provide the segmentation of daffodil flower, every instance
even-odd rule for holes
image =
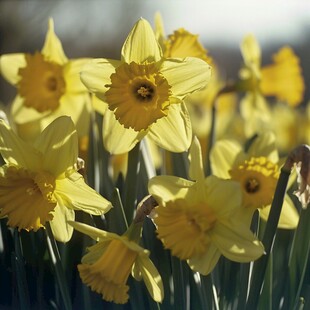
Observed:
[[[244,39],[241,45],[241,50],[245,67],[240,70],[240,80],[237,84],[237,88],[241,91],[246,91],[246,95],[242,100],[240,104],[240,110],[242,115],[246,121],[245,126],[246,136],[251,136],[271,122],[271,112],[265,100],[265,96],[272,96],[277,98],[277,100],[286,102],[289,106],[294,107],[302,102],[305,87],[301,69],[298,58],[290,47],[282,47],[273,57],[274,62],[267,66],[261,67],[261,50],[256,38],[252,35],[247,35]]]
[[[269,213],[280,171],[279,164],[279,156],[276,147],[274,134],[269,131],[258,136],[252,143],[246,153],[240,144],[233,140],[225,139],[217,141],[210,152],[210,159],[213,174],[224,179],[232,179],[239,182],[241,186],[243,194],[243,210],[241,210],[240,216],[247,217],[250,224],[254,210],[259,209],[260,215],[265,221],[268,219]],[[298,213],[290,197],[286,193],[278,226],[281,228],[291,229],[296,228],[299,218]]]
[[[94,291],[102,295],[104,300],[113,302],[119,304],[125,304],[129,298],[128,292],[129,288],[127,283],[130,272],[134,278],[139,281],[143,279],[148,290],[153,299],[157,302],[161,302],[164,296],[162,280],[156,268],[153,264],[149,257],[149,251],[143,248],[138,245],[140,234],[141,226],[132,224],[124,235],[120,236],[119,235],[95,228],[85,224],[76,222],[68,222],[77,230],[88,235],[98,242],[96,244],[88,248],[88,252],[82,259],[82,264],[77,265],[82,281]]]
[[[89,121],[89,115],[91,103],[89,94],[87,90],[80,80],[79,73],[82,66],[91,59],[88,58],[69,60],[64,53],[61,42],[54,32],[54,24],[52,19],[50,19],[44,45],[41,51],[33,54],[27,54],[19,53],[2,55],[0,58],[1,73],[6,80],[17,88],[18,93],[13,102],[11,111],[14,122],[17,124],[17,129],[20,135],[25,139],[32,140],[36,136],[52,121],[58,117],[64,115],[70,116],[77,126],[79,137],[88,133]]]
[[[149,192],[159,204],[155,209],[154,221],[157,227],[157,233],[166,248],[170,249],[172,254],[187,261],[192,269],[205,275],[211,272],[222,255],[231,260],[239,262],[248,262],[259,258],[264,252],[263,246],[250,230],[248,226],[236,215],[241,206],[242,198],[240,186],[237,182],[229,180],[223,180],[213,176],[205,178],[203,169],[200,145],[195,137],[190,150],[190,177],[193,181],[173,176],[156,176],[149,181]]]
[[[164,58],[162,50],[157,41],[153,30],[146,20],[140,19],[134,26],[124,43],[121,54],[121,60],[95,59],[84,67],[81,73],[81,79],[90,91],[94,93],[107,104],[109,109],[104,113],[103,136],[106,149],[113,154],[125,153],[130,150],[146,135],[161,147],[170,151],[179,152],[187,150],[191,142],[192,136],[191,123],[183,100],[187,95],[205,87],[210,79],[211,69],[207,63],[197,58]]]
[[[0,217],[8,217],[8,225],[19,229],[32,230],[36,231],[44,226],[46,222],[50,221],[51,228],[56,240],[63,242],[70,240],[73,231],[72,227],[67,224],[67,220],[75,220],[74,210],[81,210],[94,215],[100,215],[108,211],[111,207],[111,203],[101,196],[85,183],[82,176],[77,172],[78,146],[77,134],[73,122],[69,117],[63,116],[52,122],[38,137],[32,145],[27,143],[20,139],[4,121],[0,120],[0,152],[6,163],[0,169]]]

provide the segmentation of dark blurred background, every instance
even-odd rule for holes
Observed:
[[[192,33],[199,34],[201,41],[208,50],[228,78],[234,78],[237,74],[242,61],[239,46],[245,34],[252,33],[256,36],[262,48],[263,64],[271,63],[271,55],[284,45],[290,45],[300,57],[306,82],[305,102],[309,100],[310,94],[307,85],[310,78],[310,1],[302,0],[284,0],[280,1],[268,0],[233,0],[192,0],[188,1],[174,0],[135,0],[43,1],[1,1],[0,2],[0,54],[19,52],[33,52],[42,48],[47,28],[48,17],[53,17],[55,25],[55,32],[61,40],[66,54],[69,58],[84,57],[94,57],[119,58],[121,46],[134,23],[142,16],[154,26],[154,15],[158,10],[161,14],[164,22],[166,34],[170,34],[178,28],[183,27]],[[6,103],[12,99],[15,91],[0,77],[0,101]]]

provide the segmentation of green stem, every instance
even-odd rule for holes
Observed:
[[[61,258],[59,254],[58,248],[51,229],[50,224],[51,223],[47,222],[45,232],[46,230],[46,237],[47,245],[52,265],[55,272],[55,274],[57,282],[63,302],[64,308],[66,310],[71,310],[72,308],[70,296],[69,294],[67,282],[61,261]]]
[[[249,310],[255,309],[257,307],[260,294],[263,284],[265,274],[270,253],[271,253],[275,237],[279,219],[286,190],[290,174],[290,170],[282,168],[275,192],[274,198],[272,203],[271,208],[262,242],[265,248],[265,255],[264,255],[254,263],[253,271],[252,276],[251,286],[247,303],[246,309]]]

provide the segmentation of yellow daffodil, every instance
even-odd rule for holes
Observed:
[[[129,288],[127,281],[130,274],[138,281],[143,279],[148,290],[153,299],[157,302],[161,302],[163,298],[163,286],[161,278],[156,268],[149,258],[149,251],[139,246],[138,244],[140,237],[141,226],[133,224],[129,228],[125,234],[121,236],[92,227],[82,223],[74,222],[69,222],[75,229],[93,238],[97,243],[87,249],[88,253],[82,258],[82,264],[77,265],[82,281],[94,291],[102,295],[104,300],[113,302],[119,304],[124,304],[129,300],[128,292]]]
[[[7,216],[9,226],[21,229],[38,231],[49,220],[54,236],[58,241],[67,242],[71,237],[73,229],[67,224],[66,220],[74,220],[74,210],[81,210],[94,215],[100,215],[106,212],[111,208],[111,204],[86,184],[81,175],[77,172],[78,146],[77,134],[73,122],[69,117],[63,116],[52,122],[39,136],[32,145],[26,143],[18,137],[4,121],[0,120],[0,151],[5,163],[0,170],[0,213],[1,217]]]
[[[212,171],[214,175],[226,179],[231,179],[239,182],[241,186],[243,194],[243,208],[240,213],[240,217],[245,217],[250,224],[254,211],[258,208],[261,217],[267,221],[279,174],[279,157],[275,142],[275,136],[271,132],[267,132],[257,137],[246,152],[244,151],[239,143],[233,140],[225,139],[217,141],[211,151],[210,156]],[[289,229],[296,228],[299,217],[295,207],[288,194],[286,194],[279,222],[279,227]]]
[[[158,145],[170,151],[181,152],[188,149],[192,136],[191,126],[187,110],[183,100],[187,95],[205,87],[210,77],[211,70],[209,65],[200,59],[192,58],[181,59],[177,58],[164,58],[162,51],[148,22],[141,18],[134,26],[124,43],[121,54],[121,60],[96,59],[84,66],[81,75],[81,79],[88,89],[109,105],[109,109],[104,113],[103,136],[106,149],[113,154],[125,153],[130,150],[146,135]]]
[[[280,49],[273,57],[274,63],[263,67],[261,67],[261,52],[259,44],[253,35],[249,35],[244,38],[241,47],[241,51],[244,59],[245,67],[241,72],[241,78],[243,79],[243,83],[241,83],[245,90],[258,91],[265,96],[275,96],[279,101],[284,101],[291,106],[296,106],[302,102],[304,91],[304,82],[302,74],[302,70],[300,66],[299,59],[291,48],[286,46]]]
[[[214,100],[220,90],[224,85],[219,73],[219,71],[215,65],[213,60],[199,40],[199,36],[181,28],[177,30],[166,38],[163,22],[160,13],[155,13],[155,34],[162,47],[165,57],[183,57],[196,57],[207,62],[208,64],[212,65],[212,75],[210,81],[205,89],[195,93],[186,97],[185,102],[190,115],[194,135],[195,135],[199,138],[204,138],[209,134],[211,123],[211,111]],[[217,113],[216,132],[218,138],[224,133],[232,118],[236,102],[236,96],[230,93],[220,97],[217,101]]]
[[[255,237],[246,224],[236,215],[241,207],[241,191],[239,183],[229,180],[223,180],[211,175],[205,179],[199,142],[195,137],[190,150],[190,176],[193,181],[173,176],[156,176],[149,181],[149,192],[155,198],[159,205],[155,210],[154,220],[157,227],[157,233],[166,248],[170,249],[173,255],[186,260],[192,269],[205,275],[211,272],[222,255],[233,261],[246,262],[259,258],[264,252],[263,246]]]
[[[271,112],[264,96],[273,96],[280,100],[285,102],[292,106],[300,104],[303,98],[304,88],[304,83],[298,57],[296,56],[291,48],[287,47],[282,48],[274,57],[274,63],[265,67],[261,67],[261,50],[256,38],[252,35],[248,35],[244,39],[241,45],[241,50],[245,66],[240,72],[240,80],[237,84],[237,88],[241,91],[247,91],[246,95],[242,100],[240,104],[240,110],[242,115],[245,120],[245,132],[247,137],[249,137],[265,128],[267,128],[272,119]]]
[[[11,112],[18,132],[23,139],[32,140],[52,121],[58,117],[64,115],[70,116],[76,125],[79,136],[87,135],[89,124],[90,100],[89,94],[87,90],[80,80],[79,73],[82,65],[89,61],[89,59],[83,59],[69,60],[64,53],[61,42],[54,32],[54,24],[52,19],[50,19],[44,45],[41,51],[33,54],[5,54],[0,57],[0,61],[1,73],[6,80],[17,88],[18,93],[13,102]]]

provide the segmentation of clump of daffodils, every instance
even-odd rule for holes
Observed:
[[[192,269],[206,275],[212,271],[222,255],[233,261],[246,262],[259,258],[264,252],[263,246],[253,234],[242,217],[235,216],[241,208],[242,196],[239,183],[233,181],[220,179],[214,176],[204,178],[200,146],[198,140],[194,139],[190,152],[190,176],[192,181],[173,176],[159,176],[152,178],[149,182],[149,192],[159,204],[155,209],[154,221],[157,228],[157,233],[166,248],[171,250],[172,254],[187,262]]]

